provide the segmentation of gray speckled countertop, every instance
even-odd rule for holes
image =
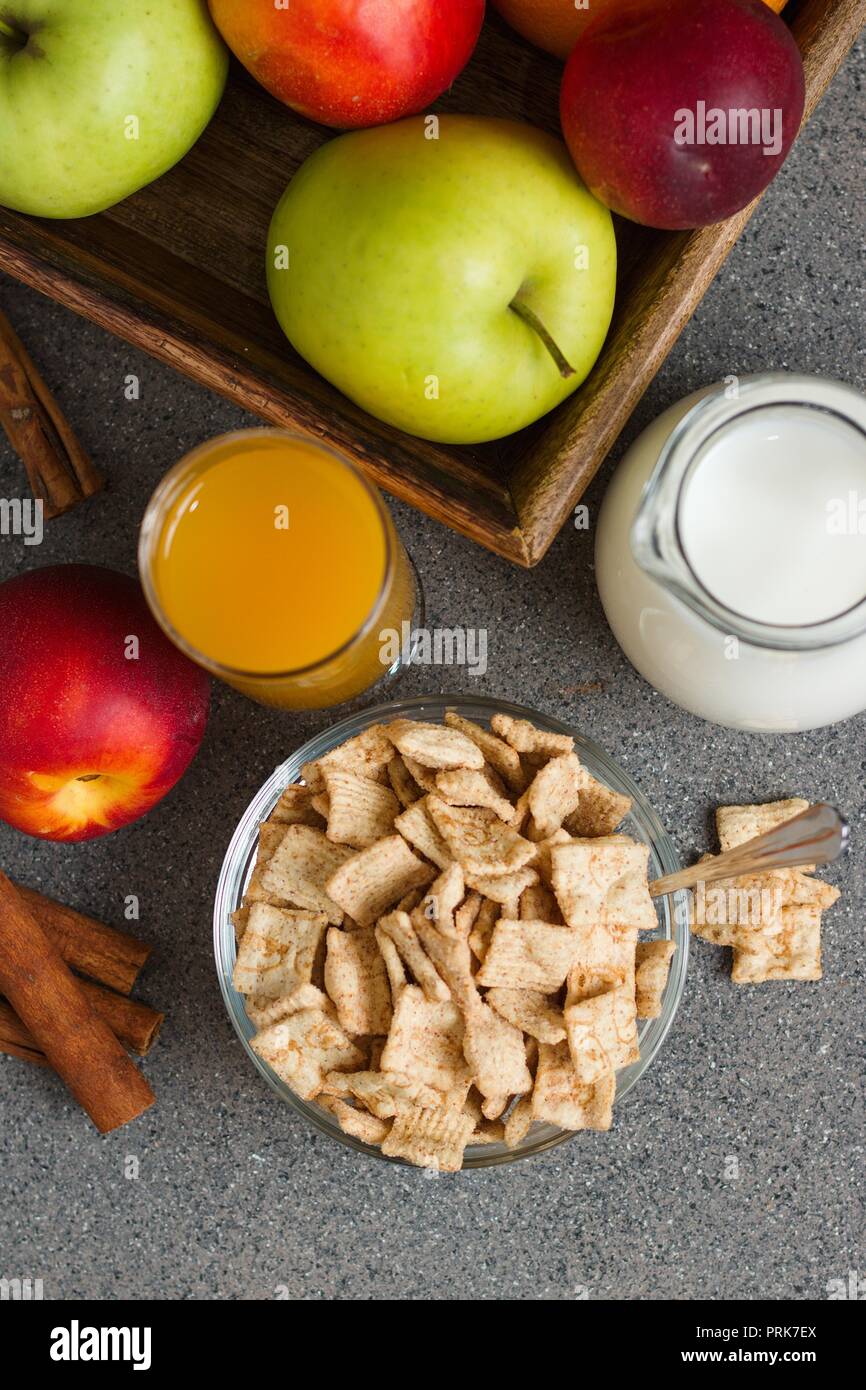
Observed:
[[[611,1135],[583,1135],[542,1157],[503,1168],[439,1178],[359,1157],[314,1132],[276,1100],[245,1059],[222,1006],[212,962],[210,912],[221,857],[239,816],[267,774],[326,719],[266,712],[217,687],[207,743],[186,780],[146,820],[107,839],[72,848],[34,842],[0,824],[0,864],[16,877],[120,925],[125,894],[141,897],[140,933],[157,945],[137,993],[169,1012],[162,1037],[145,1065],[159,1104],[133,1126],[101,1140],[50,1074],[0,1057],[0,1276],[42,1278],[46,1297],[268,1298],[282,1285],[297,1299],[823,1298],[829,1281],[866,1268],[863,1210],[863,927],[866,904],[861,838],[866,818],[866,717],[800,737],[755,737],[709,726],[658,697],[625,662],[606,625],[593,586],[591,535],[566,529],[536,572],[519,571],[400,504],[393,511],[425,579],[430,624],[489,628],[489,671],[472,688],[546,709],[602,742],[639,782],[687,858],[709,847],[714,804],[797,794],[836,801],[851,816],[856,848],[846,865],[829,874],[845,895],[824,923],[824,981],[741,989],[730,984],[727,953],[695,941],[682,1005],[663,1051],[618,1114]],[[594,515],[621,448],[664,406],[705,382],[766,367],[822,373],[865,387],[863,44],[852,55],[587,496]],[[106,495],[51,525],[39,551],[0,538],[0,579],[30,565],[90,559],[131,571],[141,511],[157,480],[183,452],[213,433],[252,422],[239,411],[30,291],[0,278],[0,298],[111,484]],[[455,688],[447,668],[414,670],[400,689],[410,694]],[[20,466],[1,440],[0,497],[21,496]],[[126,373],[141,378],[141,400],[124,399]],[[137,1180],[124,1176],[129,1155],[140,1160]],[[739,1179],[725,1177],[731,1156],[739,1159]],[[601,683],[591,694],[573,694],[581,682]]]

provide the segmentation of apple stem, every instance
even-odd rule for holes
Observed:
[[[89,782],[100,778],[101,774],[88,774],[86,775],[81,775],[77,780],[84,782]]]
[[[524,303],[515,298],[511,303],[510,307],[538,336],[553,359],[563,379],[568,379],[576,374],[574,369],[567,360],[555,341],[536,314]]]
[[[21,38],[20,33],[12,26],[8,20],[0,17],[0,35],[17,40]]]

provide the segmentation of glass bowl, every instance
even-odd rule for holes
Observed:
[[[219,982],[228,1013],[249,1059],[274,1091],[319,1130],[352,1149],[383,1160],[380,1150],[344,1133],[333,1116],[314,1103],[301,1100],[252,1049],[250,1041],[256,1031],[246,1014],[243,997],[231,985],[237,945],[231,915],[240,905],[255,862],[259,823],[267,819],[285,787],[301,779],[300,768],[371,725],[402,716],[441,724],[448,709],[485,726],[496,712],[527,719],[546,731],[573,735],[580,761],[597,780],[632,799],[633,806],[621,829],[650,847],[649,870],[652,878],[683,868],[673,844],[645,796],[627,774],[597,744],[558,721],[529,708],[502,701],[456,696],[415,697],[376,706],[340,721],[306,743],[275,771],[248,806],[230,843],[219,878],[214,909],[214,949]],[[658,937],[677,941],[659,1018],[639,1022],[640,1060],[617,1072],[616,1108],[627,1097],[657,1054],[673,1021],[685,983],[689,939],[686,895],[682,892],[655,900],[659,920]],[[511,1162],[543,1151],[576,1136],[573,1132],[537,1122],[520,1145],[511,1150],[502,1143],[471,1146],[465,1152],[464,1168],[477,1168]]]

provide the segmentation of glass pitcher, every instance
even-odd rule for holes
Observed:
[[[815,377],[780,373],[738,379],[698,392],[668,409],[630,447],[610,484],[598,519],[596,567],[600,595],[610,626],[630,661],[655,688],[694,714],[724,725],[757,731],[787,732],[825,726],[866,709],[866,397],[844,384]]]

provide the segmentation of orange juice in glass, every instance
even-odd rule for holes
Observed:
[[[221,436],[192,451],[167,474],[148,505],[139,540],[139,568],[148,603],[168,636],[203,668],[260,702],[290,709],[322,709],[354,699],[388,674],[394,676],[408,658],[405,651],[393,662],[393,642],[383,641],[383,633],[401,633],[414,622],[421,597],[413,569],[379,493],[350,462],[328,448],[277,429],[256,429]]]

